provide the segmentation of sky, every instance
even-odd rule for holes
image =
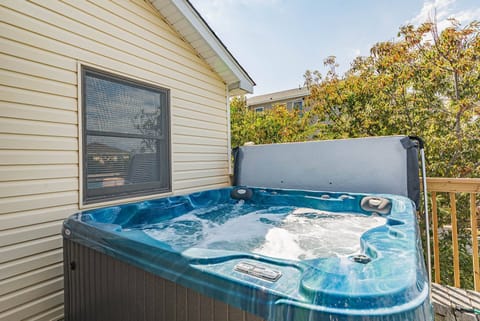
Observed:
[[[254,96],[303,86],[303,76],[306,70],[318,70],[325,75],[327,71],[323,64],[325,58],[332,55],[337,57],[337,72],[342,73],[347,70],[355,57],[360,55],[365,56],[369,54],[369,50],[376,42],[395,40],[400,27],[409,23],[416,25],[435,17],[441,30],[448,25],[448,17],[454,17],[464,24],[474,20],[480,20],[480,0],[475,0],[190,0],[217,35],[257,84],[254,89]]]

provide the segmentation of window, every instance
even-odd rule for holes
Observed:
[[[293,109],[296,110],[301,111],[299,112],[303,111],[303,101],[300,100],[298,101],[293,102]]]
[[[255,107],[254,110],[256,112],[264,112],[264,107]]]
[[[83,121],[83,166],[84,203],[91,203],[134,196],[147,195],[171,191],[170,133],[169,96],[169,90],[89,68],[82,67]]]

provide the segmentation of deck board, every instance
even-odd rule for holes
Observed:
[[[472,313],[463,312],[456,309],[459,306],[469,309],[475,309],[480,310],[480,293],[475,291],[462,289],[440,284],[432,283],[432,298],[435,315],[435,321],[448,321],[452,320],[459,321],[476,321],[480,320],[480,315],[476,315]]]

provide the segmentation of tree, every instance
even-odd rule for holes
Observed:
[[[480,177],[480,23],[475,21],[463,27],[453,18],[450,26],[440,33],[434,23],[425,23],[416,28],[411,25],[401,27],[396,40],[376,43],[371,49],[369,56],[356,58],[344,75],[337,75],[335,55],[324,59],[324,65],[330,69],[324,78],[318,71],[307,71],[303,77],[311,93],[307,101],[307,110],[301,115],[297,110],[290,111],[281,105],[259,114],[247,109],[244,98],[234,98],[231,103],[232,125],[232,138],[234,145],[241,145],[249,140],[256,144],[306,140],[389,135],[418,135],[426,140],[428,159],[427,175],[431,176],[464,177]]]
[[[261,112],[256,112],[247,108],[245,99],[242,97],[236,97],[231,100],[230,106],[231,110],[231,124],[232,146],[240,146],[247,142],[253,142],[257,144],[280,143],[287,142],[304,141],[309,139],[314,129],[308,122],[308,117],[303,117],[298,109],[289,110],[283,105],[274,106],[272,109]]]
[[[480,49],[479,24],[475,21],[462,28],[456,21],[452,20],[452,26],[439,33],[434,24],[426,23],[417,28],[410,25],[401,28],[398,40],[378,43],[372,47],[368,57],[356,57],[351,67],[344,76],[339,77],[330,71],[325,79],[314,72],[305,73],[306,84],[312,89],[309,101],[313,118],[318,120],[315,124],[318,136],[324,138],[337,138],[405,134],[421,135],[426,141],[430,156],[428,171],[429,176],[460,176],[464,177],[480,175],[480,151],[479,147],[480,131],[478,118],[480,114]],[[336,63],[330,57],[325,61],[329,66]],[[431,36],[432,41],[425,41],[426,36]]]

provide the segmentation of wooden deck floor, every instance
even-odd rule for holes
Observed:
[[[480,316],[457,309],[461,307],[468,309],[475,309],[480,312],[480,293],[474,291],[461,289],[433,283],[432,286],[432,297],[435,314],[435,321],[480,321]]]

